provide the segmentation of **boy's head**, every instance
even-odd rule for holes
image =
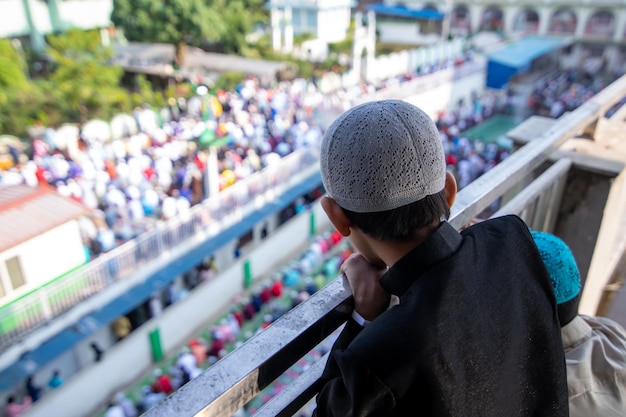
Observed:
[[[456,185],[452,176],[447,173],[444,152],[438,131],[434,123],[427,114],[412,104],[399,100],[382,100],[359,105],[347,111],[334,121],[324,135],[321,148],[321,171],[323,183],[328,195],[343,211],[351,224],[375,239],[400,241],[410,239],[415,229],[438,224],[442,218],[447,218],[456,192]]]
[[[563,326],[570,322],[577,315],[581,286],[579,271],[574,256],[570,249],[565,242],[553,234],[531,230],[531,234],[542,258],[550,277],[552,286],[556,300],[560,325]]]

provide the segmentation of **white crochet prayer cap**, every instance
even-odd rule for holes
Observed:
[[[412,203],[442,191],[445,185],[446,167],[444,152],[438,131],[432,119],[418,107],[401,100],[383,100],[361,104],[345,112],[334,121],[325,133],[321,148],[321,175],[326,192],[344,209],[361,213],[387,211]]]

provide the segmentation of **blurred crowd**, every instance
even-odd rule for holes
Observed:
[[[92,209],[91,215],[80,220],[84,240],[93,258],[135,237],[155,222],[186,214],[191,207],[209,196],[209,183],[213,181],[222,190],[276,162],[298,149],[319,144],[325,123],[370,93],[455,64],[449,61],[421,69],[419,73],[373,85],[362,85],[324,95],[314,81],[300,79],[267,86],[250,77],[232,91],[219,91],[213,96],[201,92],[188,99],[169,100],[167,107],[157,112],[147,108],[136,109],[125,133],[117,137],[80,132],[74,137],[58,134],[52,129],[44,129],[33,139],[32,150],[26,152],[18,146],[4,143],[11,158],[0,165],[0,186],[19,184],[55,186],[58,192]],[[222,321],[211,328],[209,337],[193,338],[168,369],[158,368],[153,373],[153,383],[143,387],[140,401],[131,401],[125,393],[116,394],[106,412],[107,417],[133,416],[157,403],[233,349],[319,289],[329,277],[334,277],[347,252],[325,256],[342,238],[335,232],[317,240],[305,255],[271,282],[237,301],[236,306]],[[478,91],[468,100],[461,100],[452,109],[440,112],[436,121],[445,151],[448,168],[456,177],[461,189],[509,156],[511,149],[496,142],[469,139],[462,133],[498,114],[512,115],[514,102],[506,91]],[[613,76],[572,70],[563,72],[539,83],[525,104],[533,113],[556,118],[582,104],[612,81]],[[37,391],[27,387],[29,394],[21,404],[12,396],[6,407],[16,416],[30,407]],[[217,178],[210,178],[209,150],[212,146],[217,154]],[[216,270],[203,266],[197,269],[201,281],[211,280]],[[257,323],[254,332],[241,333],[247,323]],[[288,306],[281,302],[287,295],[290,300]]]
[[[252,78],[247,80],[235,91],[221,91],[214,97],[195,96],[187,100],[174,100],[158,114],[150,109],[139,109],[133,113],[138,130],[123,137],[104,140],[83,135],[68,140],[49,128],[33,140],[32,158],[14,151],[12,167],[1,171],[0,185],[25,184],[32,186],[46,183],[56,187],[58,192],[83,204],[93,210],[92,215],[81,220],[81,228],[85,242],[93,257],[135,237],[154,222],[186,214],[190,207],[208,197],[208,183],[215,180],[221,190],[277,161],[299,148],[317,143],[322,133],[312,116],[312,107],[306,103],[305,82],[281,83],[274,88],[265,88]],[[208,147],[217,142],[217,177],[212,179],[207,167],[209,155]]]
[[[606,71],[596,73],[592,73],[582,69],[570,69],[572,70],[562,71],[547,79],[542,80],[538,82],[526,103],[526,107],[530,111],[530,115],[538,115],[553,118],[557,118],[568,112],[572,111],[581,105],[618,78],[619,74]]]
[[[151,408],[177,389],[198,376],[205,370],[250,338],[263,330],[289,310],[307,299],[325,285],[338,274],[341,263],[352,253],[339,231],[330,231],[314,239],[303,253],[282,268],[267,281],[236,298],[229,312],[203,332],[187,342],[174,357],[166,359],[159,367],[153,369],[144,380],[145,384],[140,387],[138,392],[117,393],[111,400],[104,415],[106,417],[133,417]],[[262,393],[257,399],[236,415],[246,416],[286,386],[290,380],[294,379],[311,364],[325,353],[324,349],[331,349],[328,343],[322,345],[305,357]]]
[[[485,91],[479,94],[473,94],[468,101],[460,100],[454,109],[440,112],[436,121],[443,145],[448,170],[454,174],[457,181],[458,188],[462,189],[510,155],[511,148],[491,139],[487,141],[479,139],[471,140],[462,133],[496,115],[511,115],[509,96],[505,91]]]
[[[121,124],[112,122],[72,128],[64,126],[56,130],[39,126],[32,130],[32,149],[26,150],[18,144],[8,142],[0,143],[7,150],[0,166],[0,186],[19,184],[34,186],[46,184],[56,187],[58,192],[83,204],[93,211],[79,221],[85,245],[91,258],[108,251],[151,228],[156,221],[186,215],[191,207],[208,197],[212,184],[218,184],[219,191],[226,188],[303,147],[317,145],[323,133],[322,126],[368,94],[459,63],[448,60],[421,68],[415,73],[374,84],[364,84],[323,95],[315,80],[298,79],[266,86],[253,77],[248,78],[232,91],[218,91],[214,96],[202,85],[196,90],[197,94],[188,99],[170,99],[166,107],[158,111],[148,108],[139,108]],[[217,153],[217,169],[212,171],[208,167],[210,146]]]

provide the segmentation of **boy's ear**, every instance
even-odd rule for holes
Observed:
[[[446,178],[444,188],[446,199],[450,208],[453,204],[456,198],[457,192],[457,185],[456,180],[454,176],[451,172],[446,172]]]
[[[350,221],[345,214],[342,208],[331,198],[327,196],[323,196],[321,200],[321,205],[327,215],[329,219],[333,225],[341,235],[346,236],[350,236]]]

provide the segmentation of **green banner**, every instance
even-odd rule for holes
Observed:
[[[163,357],[163,353],[160,336],[160,332],[158,328],[157,328],[150,332],[149,336],[152,353],[153,362],[159,362]]]
[[[251,261],[247,260],[244,263],[244,289],[245,287],[247,289],[251,287],[252,283],[252,275],[250,262]]]

